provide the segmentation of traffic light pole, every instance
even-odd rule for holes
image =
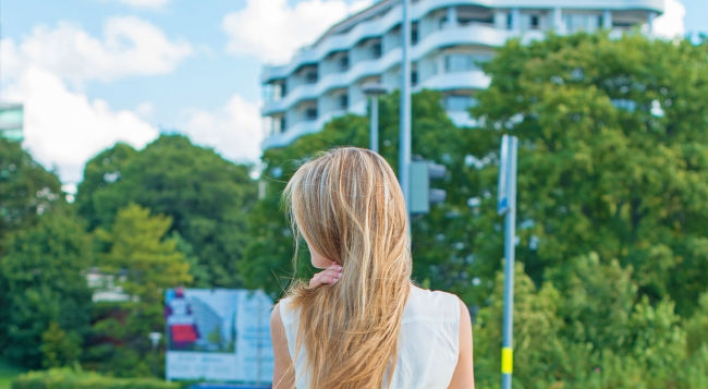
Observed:
[[[378,96],[374,95],[371,99],[370,139],[370,148],[373,152],[377,153],[379,152],[378,145],[379,141],[378,136],[379,131],[378,130]]]
[[[399,141],[399,179],[408,212],[410,213],[410,173],[411,151],[411,71],[410,55],[411,33],[410,6],[410,0],[402,0],[402,53],[401,76],[402,83],[400,96]]]

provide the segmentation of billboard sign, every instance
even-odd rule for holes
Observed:
[[[261,291],[218,289],[185,289],[179,288],[167,290],[165,298],[166,338],[167,345],[166,360],[166,379],[171,380],[200,380],[226,382],[247,382],[262,383],[271,381],[273,370],[273,357],[270,336],[269,322],[273,301]]]

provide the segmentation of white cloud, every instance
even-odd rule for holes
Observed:
[[[91,80],[112,81],[126,76],[163,74],[172,71],[180,61],[193,52],[189,43],[169,40],[162,31],[146,21],[133,17],[115,17],[107,20],[104,27],[104,36],[100,39],[90,35],[79,27],[62,21],[55,28],[35,27],[31,34],[19,41],[7,39],[0,42],[3,68],[4,98],[25,103],[25,146],[39,162],[48,167],[57,166],[63,183],[70,185],[81,180],[84,164],[94,155],[118,141],[123,141],[139,148],[157,137],[159,131],[143,119],[152,115],[153,108],[150,102],[141,103],[134,111],[112,109],[106,101],[99,99],[92,100],[74,88],[68,88],[67,81],[78,87]]]
[[[141,119],[131,111],[113,111],[105,101],[99,99],[91,101],[85,96],[70,91],[62,80],[55,75],[37,67],[29,67],[19,76],[16,83],[10,86],[4,96],[10,100],[22,101],[25,105],[25,146],[38,161],[48,167],[56,166],[64,183],[77,183],[82,177],[84,164],[94,155],[118,141],[124,141],[136,147],[141,147],[158,136],[158,130]]]
[[[136,114],[140,117],[147,120],[151,117],[154,111],[154,107],[152,103],[148,102],[144,102],[140,104],[135,108],[135,110]]]
[[[685,25],[684,21],[686,13],[685,7],[680,0],[665,0],[665,11],[663,15],[655,19],[653,27],[654,33],[658,36],[669,38],[683,37],[685,34]]]
[[[214,112],[197,110],[186,113],[186,124],[181,131],[189,136],[195,143],[212,147],[225,158],[235,161],[248,162],[256,162],[260,156],[260,144],[263,138],[261,119],[258,105],[245,100],[239,95],[234,95],[225,106]]]
[[[221,26],[229,37],[227,47],[228,51],[237,54],[253,55],[265,62],[280,63],[288,61],[296,50],[305,45],[310,44],[329,27],[351,13],[362,9],[371,4],[371,0],[358,0],[350,4],[343,0],[306,0],[298,2],[294,7],[290,6],[286,0],[247,0],[247,6],[242,10],[225,16]]]
[[[167,4],[170,0],[117,0],[117,1],[126,5],[131,6],[137,8],[151,8],[155,9],[160,8]]]
[[[193,50],[189,43],[182,41],[170,41],[160,29],[150,23],[135,17],[115,17],[108,19],[104,27],[104,36],[102,40],[91,36],[79,27],[71,23],[61,22],[53,30],[42,26],[34,28],[32,33],[18,44],[11,41],[2,41],[2,60],[6,77],[20,76],[22,69],[31,66],[42,68],[78,85],[87,80],[111,81],[123,77],[133,75],[151,75],[168,73],[174,69],[178,63],[191,54]]]

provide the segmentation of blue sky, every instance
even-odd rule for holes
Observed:
[[[370,0],[63,0],[0,0],[2,35],[0,99],[24,101],[26,108],[26,146],[44,165],[57,167],[64,182],[75,183],[80,180],[83,165],[88,158],[119,140],[141,147],[164,131],[186,132],[197,143],[213,147],[228,159],[253,161],[258,158],[262,131],[258,110],[261,93],[258,80],[263,62],[283,62],[298,47],[311,41],[328,26],[350,13],[370,4]],[[682,21],[678,0],[669,0],[672,16],[664,18],[662,29],[677,29],[683,21],[686,31],[708,32],[708,0],[682,0],[686,18]]]
[[[224,51],[228,38],[221,28],[222,18],[228,13],[237,12],[245,7],[245,1],[222,0],[196,1],[171,1],[160,7],[152,8],[132,7],[117,1],[83,0],[52,1],[46,0],[3,0],[3,36],[18,39],[31,34],[36,26],[55,27],[59,21],[67,21],[77,24],[91,36],[102,37],[105,19],[118,16],[136,16],[160,28],[172,40],[182,39],[190,43],[197,52],[182,62],[169,73],[150,76],[129,76],[113,82],[96,82],[86,86],[87,96],[94,98],[106,98],[114,109],[132,109],[144,101],[154,102],[157,124],[162,123],[167,127],[179,127],[179,122],[172,112],[175,107],[214,109],[222,105],[235,92],[241,93],[247,100],[256,101],[259,95],[257,80],[261,63],[253,56],[233,56]]]

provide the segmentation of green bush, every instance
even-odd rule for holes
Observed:
[[[175,383],[170,383],[152,378],[116,378],[103,376],[96,373],[79,372],[69,369],[52,369],[45,371],[35,371],[20,375],[12,383],[12,389],[180,389],[182,385]]]

